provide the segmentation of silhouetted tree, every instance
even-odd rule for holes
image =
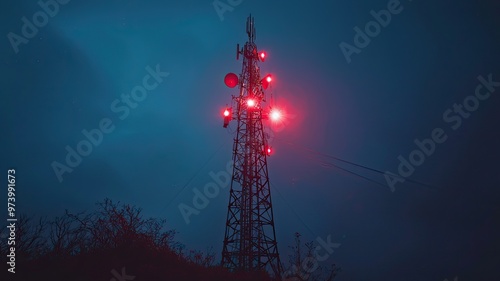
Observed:
[[[19,280],[38,280],[65,281],[70,280],[85,281],[121,279],[116,277],[116,274],[126,274],[134,277],[134,281],[145,280],[198,280],[213,281],[217,280],[238,281],[272,281],[266,272],[241,272],[231,273],[227,269],[214,265],[215,255],[212,249],[208,249],[206,253],[199,251],[186,251],[185,246],[175,241],[176,231],[166,229],[166,220],[142,217],[142,209],[130,205],[115,203],[109,199],[97,203],[97,210],[89,212],[73,213],[66,210],[64,214],[49,221],[45,219],[36,220],[32,217],[22,216],[18,221],[16,232],[16,257],[23,260],[21,269],[17,270],[16,274]],[[8,249],[4,242],[0,246],[4,262]],[[3,228],[0,232],[3,238],[8,236],[7,228]]]
[[[36,259],[43,255],[48,251],[47,240],[45,235],[44,235],[47,230],[47,220],[44,218],[39,218],[36,222],[34,217],[21,214],[16,223],[15,240],[16,258],[22,260]]]

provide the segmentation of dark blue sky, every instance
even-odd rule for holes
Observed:
[[[225,189],[186,224],[177,206],[181,203],[192,205],[193,191],[212,181],[209,173],[223,171],[231,155],[232,135],[222,127],[220,111],[235,92],[222,84],[226,72],[241,72],[241,61],[235,61],[235,44],[246,42],[245,21],[250,12],[255,16],[258,47],[268,51],[268,60],[261,65],[263,72],[274,74],[273,93],[278,103],[287,109],[287,122],[271,142],[276,152],[269,160],[269,166],[279,249],[285,261],[295,232],[301,232],[305,241],[329,236],[341,245],[322,266],[334,261],[344,268],[338,280],[394,280],[437,281],[458,276],[460,280],[495,280],[500,262],[500,179],[499,86],[481,86],[477,99],[478,76],[500,82],[500,5],[495,1],[402,1],[386,26],[347,60],[338,44],[355,45],[356,26],[362,29],[375,18],[369,12],[388,8],[393,1],[291,1],[272,3],[265,1],[244,1],[220,17],[210,1],[68,1],[32,37],[13,47],[9,38],[23,35],[23,16],[32,22],[34,14],[43,9],[34,1],[4,1],[1,5],[1,98],[1,178],[11,166],[17,171],[19,209],[29,214],[54,216],[67,209],[79,211],[93,208],[96,201],[107,198],[141,206],[147,216],[166,217],[170,227],[180,232],[177,238],[191,248],[221,252],[229,191]],[[408,182],[398,183],[392,193],[383,176],[315,154],[308,149],[397,174],[400,154],[406,159],[417,146],[413,141],[432,138],[432,130],[441,128],[446,137],[408,178],[436,186],[438,191]],[[107,118],[113,127],[71,173],[64,173],[60,182],[51,164],[55,161],[65,165],[66,145],[74,149],[85,137],[81,131],[95,129]],[[122,107],[121,94],[130,94],[156,66],[170,75],[147,81],[156,85],[128,114],[111,109],[115,99]],[[386,185],[382,186],[327,165],[331,162]],[[462,114],[457,108],[466,101]]]

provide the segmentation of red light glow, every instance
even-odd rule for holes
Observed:
[[[281,111],[280,111],[276,109],[272,109],[269,116],[270,116],[271,120],[277,122],[275,121],[279,121],[282,117],[282,115]]]
[[[225,117],[228,117],[230,114],[229,110],[227,109],[226,109],[223,114]]]
[[[269,75],[266,77],[266,81],[270,83],[272,80],[271,76]]]
[[[248,99],[247,101],[247,105],[250,107],[254,107],[256,104],[255,100],[251,99]]]
[[[266,150],[265,148],[265,152],[269,157],[271,155],[273,151],[271,147],[269,146],[267,146]]]

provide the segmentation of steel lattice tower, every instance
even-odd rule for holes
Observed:
[[[279,256],[276,238],[267,163],[267,158],[271,151],[265,134],[262,120],[268,118],[269,111],[263,108],[265,97],[264,89],[272,78],[268,76],[261,80],[258,62],[264,60],[266,53],[259,53],[255,41],[256,36],[253,17],[250,15],[247,20],[246,29],[248,36],[248,40],[242,49],[237,45],[237,60],[241,54],[243,58],[242,74],[238,77],[231,73],[226,76],[226,85],[232,87],[239,86],[239,96],[232,96],[232,105],[236,109],[228,108],[224,111],[224,127],[226,127],[231,119],[237,121],[237,131],[234,139],[233,154],[233,172],[232,176],[225,234],[223,243],[222,260],[221,265],[233,271],[258,271],[263,270],[271,273],[277,280],[281,280],[282,267]]]

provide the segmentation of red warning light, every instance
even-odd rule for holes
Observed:
[[[261,61],[264,62],[266,58],[267,54],[265,52],[261,52],[259,56]]]
[[[265,149],[265,151],[264,151],[267,156],[269,156],[273,153],[273,149],[269,146],[268,145]]]
[[[268,88],[270,83],[272,80],[272,78],[270,74],[268,74],[268,75],[264,77],[261,81],[262,86],[265,90],[266,89]]]
[[[229,124],[232,118],[231,113],[231,108],[226,108],[223,112],[224,120],[223,125],[224,129],[225,127],[226,129]]]
[[[270,115],[271,120],[277,122],[275,121],[279,121],[282,117],[282,114],[280,110],[276,109],[272,109],[270,112],[269,117]]]
[[[248,99],[247,101],[247,105],[250,107],[254,107],[256,104],[255,100],[251,99]]]
[[[268,88],[269,84],[265,78],[263,81],[262,79],[262,86],[264,89],[264,90]]]

